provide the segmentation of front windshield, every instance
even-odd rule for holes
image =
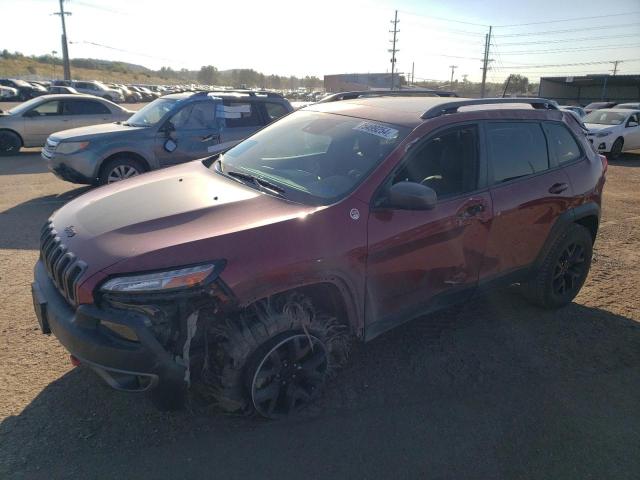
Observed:
[[[620,113],[615,112],[597,111],[593,111],[587,115],[583,118],[583,122],[586,123],[606,125],[619,125],[623,123],[627,115]]]
[[[307,111],[298,111],[274,123],[225,153],[220,162],[214,163],[213,167],[225,174],[239,173],[267,181],[283,190],[286,197],[298,202],[316,205],[324,205],[332,203],[353,189],[395,148],[408,133],[408,129],[394,125],[340,115]]]
[[[165,114],[171,110],[177,101],[176,99],[172,99],[162,98],[163,99],[158,99],[148,104],[133,115],[127,122],[128,125],[139,127],[147,127],[155,125],[163,118]]]
[[[37,97],[22,103],[7,111],[10,114],[19,114],[26,111],[35,106],[43,102],[41,97]]]

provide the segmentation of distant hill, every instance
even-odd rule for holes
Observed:
[[[177,71],[164,67],[157,71],[152,70],[143,66],[125,62],[86,58],[82,59],[71,59],[72,78],[80,80],[97,80],[114,83],[172,84],[181,83],[191,83],[196,81],[197,72],[185,70]],[[15,77],[30,80],[47,80],[63,78],[62,60],[58,57],[54,57],[50,55],[34,56],[26,56],[19,53],[11,53],[6,50],[0,52],[0,78]]]

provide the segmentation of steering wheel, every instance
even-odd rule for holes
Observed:
[[[428,181],[437,180],[442,180],[442,175],[432,175],[423,179],[420,183],[421,184],[423,184]]]

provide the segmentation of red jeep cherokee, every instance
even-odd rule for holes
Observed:
[[[151,390],[158,405],[178,407],[190,383],[198,380],[228,410],[256,411],[269,418],[286,415],[316,398],[326,378],[346,360],[351,339],[369,340],[391,328],[428,312],[468,300],[475,290],[520,282],[529,298],[542,307],[559,308],[573,300],[587,277],[598,226],[606,161],[593,150],[575,119],[544,99],[460,99],[390,95],[320,103],[288,115],[219,156],[158,171],[88,192],[59,209],[41,230],[41,257],[35,266],[34,305],[43,333],[53,333],[77,361],[90,367],[114,388],[131,391]]]

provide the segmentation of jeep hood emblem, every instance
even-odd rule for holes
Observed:
[[[64,228],[64,232],[66,233],[67,237],[71,237],[75,236],[77,232],[76,231],[73,225],[71,225]]]

